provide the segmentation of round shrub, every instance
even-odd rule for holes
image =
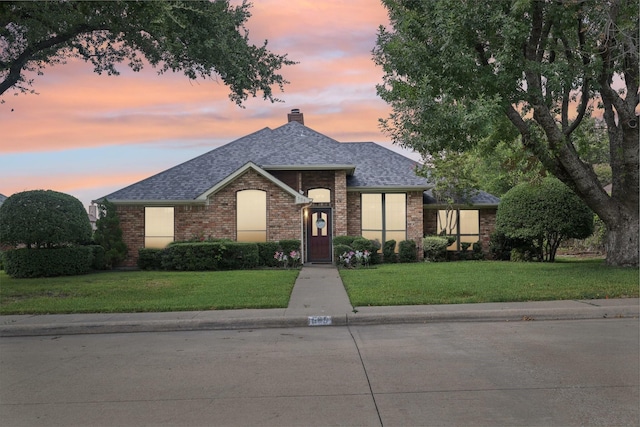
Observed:
[[[436,236],[427,236],[423,238],[423,243],[424,259],[427,261],[437,262],[446,260],[447,251],[447,247],[450,245],[448,237]]]
[[[544,179],[541,183],[527,183],[521,184],[508,191],[501,199],[496,216],[496,230],[510,238],[530,240],[534,243],[540,258],[550,262],[554,262],[557,249],[562,240],[569,238],[581,239],[590,236],[594,231],[593,213],[576,194],[558,179],[549,177]]]
[[[393,263],[397,262],[397,254],[395,253],[396,241],[397,240],[389,240],[384,243],[383,250],[384,262],[387,263]]]
[[[0,243],[12,246],[24,245],[31,248],[49,248],[74,244],[82,244],[90,241],[92,232],[88,215],[81,202],[74,197],[67,194],[49,190],[34,190],[13,194],[0,207]]]

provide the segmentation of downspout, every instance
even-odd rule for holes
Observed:
[[[301,244],[301,256],[302,264],[304,264],[306,260],[306,256],[304,236],[304,210],[312,205],[312,201],[305,205],[301,206],[300,212],[301,216],[301,240],[300,238]]]

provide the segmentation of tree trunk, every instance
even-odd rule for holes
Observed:
[[[635,267],[639,266],[639,237],[640,229],[638,212],[637,210],[629,214],[622,214],[614,225],[607,224],[606,245],[607,256],[606,261],[608,265],[616,266]]]

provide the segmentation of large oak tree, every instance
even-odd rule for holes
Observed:
[[[446,151],[465,151],[494,131],[506,118],[519,133],[523,146],[540,160],[546,169],[570,187],[607,225],[607,262],[612,265],[637,266],[639,253],[639,148],[638,144],[639,10],[639,0],[384,0],[390,19],[391,28],[380,27],[374,59],[384,70],[384,83],[378,86],[378,94],[392,106],[392,114],[381,124],[394,141],[426,155]],[[577,130],[590,115],[602,116],[607,127],[613,183],[610,196],[602,187],[591,166],[580,157],[573,138]]]
[[[115,65],[124,62],[136,72],[147,63],[157,68],[160,73],[168,71],[181,71],[189,78],[217,78],[230,88],[230,99],[240,104],[250,96],[261,94],[264,98],[274,102],[272,88],[275,84],[281,89],[286,82],[277,71],[284,65],[294,64],[286,56],[272,53],[266,47],[266,40],[262,46],[251,45],[244,25],[250,15],[248,3],[231,7],[227,1],[36,1],[0,2],[0,95],[12,87],[18,92],[34,91],[31,86],[34,75],[41,74],[46,66],[64,63],[71,58],[80,58],[91,63],[97,73],[119,74]]]

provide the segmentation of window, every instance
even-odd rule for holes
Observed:
[[[144,246],[147,248],[164,248],[171,242],[174,240],[174,207],[145,207],[145,231]]]
[[[480,231],[479,210],[439,210],[437,218],[438,224],[437,228],[438,234],[444,234],[456,237],[456,241],[447,249],[451,250],[461,250],[460,243],[467,242],[472,244],[480,240]]]
[[[376,240],[380,242],[382,247],[385,241],[396,240],[396,252],[400,242],[406,239],[406,194],[402,193],[393,193],[373,194],[363,193],[361,197],[362,223],[362,236],[371,240]]]
[[[261,190],[243,190],[236,193],[237,221],[237,242],[266,242],[266,192]]]
[[[317,188],[315,189],[310,189],[308,192],[308,197],[313,199],[313,203],[331,203],[331,190],[324,188]]]

